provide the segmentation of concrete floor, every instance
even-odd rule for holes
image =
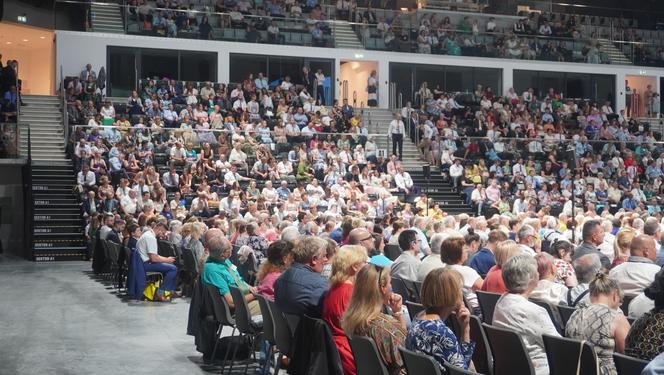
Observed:
[[[185,335],[189,303],[181,298],[171,303],[126,302],[117,296],[114,289],[90,277],[90,262],[36,263],[5,259],[0,260],[0,374],[142,374],[204,374],[215,370],[203,365],[200,353],[195,351],[193,337]]]

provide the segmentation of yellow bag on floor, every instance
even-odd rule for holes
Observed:
[[[151,301],[155,301],[155,296],[157,295],[157,291],[160,285],[160,280],[154,280],[156,281],[151,281],[147,283],[145,288],[144,291],[144,296],[147,300]],[[165,291],[164,294],[166,297],[170,297],[171,292]]]

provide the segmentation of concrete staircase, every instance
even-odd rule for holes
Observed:
[[[362,49],[364,48],[357,35],[351,26],[351,25],[344,23],[333,23],[332,26],[333,30],[334,44],[336,48],[343,48]]]
[[[124,27],[121,15],[121,8],[116,4],[101,5],[93,3],[90,7],[90,25],[93,32],[115,33],[124,34]]]
[[[80,209],[77,198],[72,191],[75,181],[74,169],[71,161],[66,158],[62,113],[60,98],[56,96],[25,96],[21,99],[28,105],[21,108],[20,154],[27,157],[28,151],[28,125],[30,129],[30,140],[32,160],[32,191],[34,207],[32,255],[36,261],[81,260],[85,258],[85,240],[81,225]]]
[[[431,170],[431,177],[427,180],[424,175],[422,167],[428,164],[421,160],[419,150],[406,134],[403,145],[403,157],[402,164],[409,173],[415,184],[418,187],[437,203],[439,203],[442,209],[449,214],[471,213],[471,207],[465,204],[463,197],[458,193],[454,192],[450,183],[443,180],[438,169]],[[360,110],[368,130],[370,134],[387,134],[390,121],[393,119],[393,110],[367,108]],[[388,156],[392,151],[392,147],[386,136],[374,137],[378,149],[386,149]],[[411,202],[418,196],[411,195],[403,197],[406,202]]]
[[[626,57],[624,53],[613,44],[614,43],[607,39],[597,39],[600,46],[600,50],[606,54],[609,58],[611,64],[632,65],[634,64],[630,59]]]
[[[388,157],[392,152],[391,138],[388,143],[388,136],[387,138],[389,124],[393,118],[393,110],[369,108],[363,110],[363,118],[370,134],[385,134],[385,136],[375,137],[375,139],[378,149],[386,149]],[[403,157],[402,164],[406,170],[422,170],[422,166],[427,164],[419,158],[420,153],[414,144],[410,140],[405,134],[403,145]]]

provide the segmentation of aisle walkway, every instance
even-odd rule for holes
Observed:
[[[193,337],[185,335],[189,303],[184,299],[168,304],[141,302],[123,302],[112,289],[90,277],[90,262],[33,263],[24,261],[4,261],[0,260],[0,374],[114,374],[205,374],[201,367],[201,355],[194,350]]]

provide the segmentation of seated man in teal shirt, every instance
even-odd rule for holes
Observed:
[[[229,259],[232,247],[230,242],[220,233],[208,239],[207,246],[209,253],[209,257],[204,266],[201,276],[203,283],[216,286],[232,310],[234,305],[230,290],[230,286],[237,287],[244,293],[250,312],[252,316],[260,315],[260,307],[254,295],[256,291],[254,287],[249,286],[242,278],[237,271],[236,266],[231,263]]]

